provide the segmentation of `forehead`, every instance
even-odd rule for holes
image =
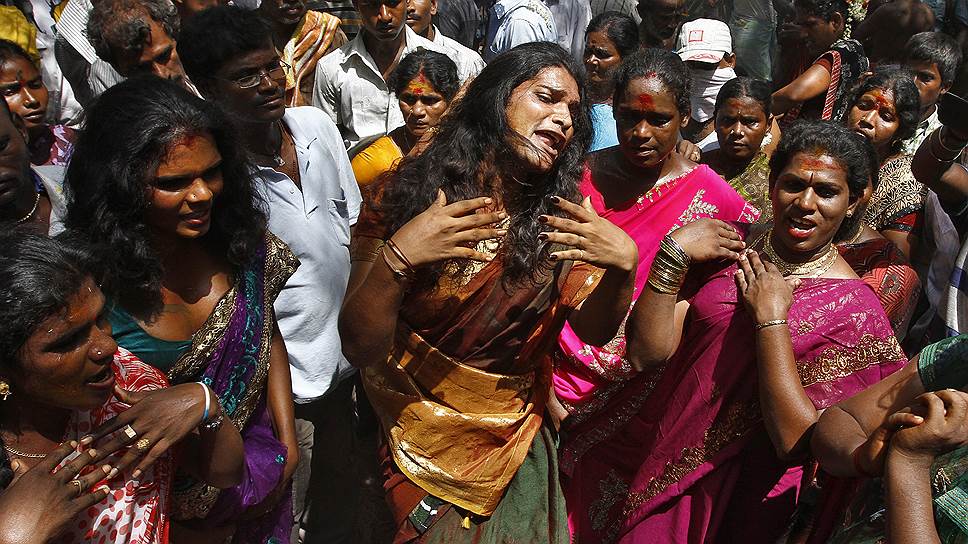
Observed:
[[[89,321],[100,314],[105,304],[105,298],[100,289],[90,277],[87,277],[75,292],[67,298],[65,306],[60,308],[41,322],[36,328],[34,334],[38,334],[45,338],[54,334],[58,331],[63,331]]]
[[[0,62],[0,77],[11,80],[22,78],[32,79],[40,74],[34,64],[19,56],[13,56]]]
[[[906,67],[919,74],[929,74],[935,76],[936,78],[940,78],[940,72],[936,63],[928,61],[922,61],[910,60],[905,63]]]
[[[280,58],[278,53],[267,38],[262,47],[241,53],[226,60],[218,71],[221,73],[230,73],[236,71],[247,69],[260,68]]]
[[[719,111],[720,114],[739,116],[766,116],[762,104],[749,96],[738,97],[730,98],[725,101]]]
[[[554,91],[563,93],[562,99],[571,102],[576,102],[580,100],[579,90],[575,80],[568,71],[561,67],[555,66],[542,69],[533,79],[524,82],[514,89],[514,93],[519,93],[532,88],[542,87]]]
[[[803,151],[795,154],[780,175],[793,175],[799,178],[816,183],[830,183],[847,186],[847,173],[840,161],[823,151]]]
[[[148,15],[144,15],[145,19],[148,25],[150,32],[142,49],[139,61],[143,62],[152,60],[166,49],[174,46],[174,40],[165,30],[161,24],[153,20]]]
[[[861,99],[865,99],[874,101],[878,107],[883,107],[894,108],[894,96],[892,91],[888,89],[874,88],[867,91],[862,95]]]
[[[621,98],[622,107],[637,109],[677,109],[673,94],[659,77],[655,73],[650,73],[631,80]]]
[[[157,169],[157,177],[166,177],[175,176],[185,172],[194,173],[200,168],[204,169],[210,164],[218,161],[221,157],[214,140],[208,132],[201,134],[187,135],[179,138],[171,145]]]

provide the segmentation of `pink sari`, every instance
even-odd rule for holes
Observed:
[[[708,166],[700,165],[684,175],[654,188],[639,198],[610,209],[606,207],[603,197],[596,187],[591,171],[586,167],[580,186],[581,194],[589,196],[597,213],[621,228],[633,238],[638,246],[640,262],[637,272],[634,300],[647,280],[650,267],[662,238],[671,231],[697,219],[708,217],[729,221],[754,222],[759,216],[758,210],[747,202],[725,181]],[[559,339],[559,348],[555,354],[554,388],[557,398],[570,414],[566,424],[574,426],[596,414],[635,373],[625,359],[624,322],[617,336],[604,347],[599,348],[583,343],[566,323]]]
[[[571,468],[571,474],[563,483],[575,538],[579,543],[702,542],[774,542],[784,531],[796,505],[803,465],[788,466],[779,461],[762,424],[758,400],[753,324],[739,299],[733,276],[737,264],[715,263],[692,270],[681,295],[691,303],[679,349],[664,366],[632,379],[610,406],[608,416],[599,428],[571,434],[562,457]],[[818,409],[825,408],[888,376],[906,362],[878,299],[862,280],[807,279],[795,293],[789,320],[797,366],[804,389]]]

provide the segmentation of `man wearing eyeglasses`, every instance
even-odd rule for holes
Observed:
[[[269,228],[299,257],[300,266],[281,291],[273,307],[290,359],[300,465],[292,473],[294,510],[298,530],[306,505],[310,474],[315,482],[311,496],[315,511],[327,512],[317,534],[307,537],[307,542],[351,542],[351,527],[362,487],[354,467],[354,407],[352,396],[356,373],[342,355],[337,319],[347,285],[350,270],[349,233],[358,216],[362,199],[338,130],[326,114],[312,106],[286,108],[286,70],[272,41],[270,26],[256,12],[223,5],[198,14],[183,26],[179,48],[184,66],[206,99],[216,102],[239,123],[239,135],[256,163],[257,186],[268,205]]]
[[[423,48],[447,54],[441,48],[417,34],[406,25],[407,0],[353,0],[362,20],[362,31],[349,43],[320,60],[316,69],[316,81],[313,104],[327,113],[341,131],[344,144],[351,157],[375,138],[386,134],[405,123],[396,98],[387,86],[387,80],[399,61],[411,52]]]

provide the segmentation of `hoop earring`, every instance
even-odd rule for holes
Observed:
[[[0,379],[0,396],[5,402],[12,393],[10,387],[8,383]]]

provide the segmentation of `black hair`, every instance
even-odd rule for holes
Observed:
[[[586,29],[586,36],[593,32],[603,32],[614,45],[620,56],[624,58],[638,50],[640,46],[638,26],[632,17],[626,14],[615,11],[607,11],[592,18]]]
[[[448,102],[453,99],[460,87],[460,81],[456,65],[453,60],[438,52],[425,49],[422,49],[409,54],[401,60],[388,81],[389,88],[399,97],[406,87],[417,75],[422,73],[429,81],[436,91]]]
[[[648,48],[632,54],[624,59],[615,76],[615,89],[613,97],[613,105],[621,102],[622,97],[633,80],[648,77],[657,77],[669,91],[673,93],[675,102],[680,113],[684,117],[688,117],[691,113],[690,93],[691,89],[691,75],[686,65],[676,53],[666,50],[654,48]]]
[[[555,43],[535,42],[517,46],[493,59],[468,86],[463,97],[455,101],[450,112],[441,121],[437,135],[421,155],[404,159],[388,180],[372,190],[380,194],[374,206],[392,233],[425,209],[435,200],[439,188],[444,192],[449,202],[491,195],[501,190],[510,220],[507,237],[499,251],[504,267],[505,284],[540,280],[553,264],[548,258],[548,244],[535,245],[543,226],[537,221],[538,215],[559,215],[558,208],[548,200],[551,195],[575,201],[579,198],[578,186],[585,152],[592,136],[584,85],[584,72],[571,55]],[[494,184],[502,175],[501,165],[515,155],[514,144],[522,139],[508,125],[507,110],[512,92],[521,85],[535,78],[541,71],[555,67],[563,68],[575,79],[580,95],[580,106],[571,113],[574,135],[549,172],[535,175],[523,180],[520,190],[510,191]],[[448,265],[461,274],[469,264],[466,260],[458,260],[421,270],[416,285],[423,287],[432,287]]]
[[[841,13],[845,26],[850,26],[850,21],[849,4],[847,0],[795,0],[795,5],[808,14],[818,17],[828,22],[832,21],[834,13]]]
[[[870,76],[862,80],[854,87],[850,98],[848,112],[864,94],[875,89],[892,92],[894,103],[894,108],[897,114],[899,123],[898,128],[893,137],[892,144],[895,148],[914,134],[919,123],[921,110],[920,97],[913,75],[909,70],[898,65],[881,65],[874,68]]]
[[[160,24],[167,34],[174,39],[178,36],[180,23],[176,7],[171,0],[100,0],[95,2],[90,13],[86,29],[87,38],[100,58],[111,64],[115,63],[120,53],[141,52],[150,35],[150,30],[145,15]]]
[[[203,10],[186,21],[179,37],[177,50],[187,75],[192,81],[201,82],[210,78],[223,67],[226,62],[243,54],[272,46],[270,24],[256,11],[226,5],[213,7]]]
[[[720,90],[715,103],[715,111],[718,111],[729,99],[748,98],[752,99],[761,106],[766,117],[769,118],[771,114],[772,91],[770,83],[766,81],[754,78],[743,76],[739,76],[725,83]]]
[[[951,85],[956,78],[962,59],[962,53],[957,41],[950,36],[942,32],[922,32],[912,36],[907,43],[904,50],[904,62],[924,62],[936,64],[944,85]]]
[[[21,226],[0,234],[0,335],[0,369],[18,366],[22,349],[26,341],[41,323],[51,316],[66,309],[71,299],[87,279],[99,282],[101,272],[98,261],[88,246],[67,235],[68,240],[53,239],[31,226]],[[0,491],[8,486],[14,476],[0,437]]]
[[[850,130],[843,125],[826,121],[812,120],[798,120],[785,130],[778,145],[770,159],[770,184],[772,188],[777,176],[786,168],[793,157],[799,153],[823,154],[833,157],[847,172],[847,183],[851,201],[859,198],[865,190],[869,180],[873,180],[877,173],[877,160],[872,158],[873,147],[865,137]]]
[[[20,45],[12,41],[4,39],[0,39],[0,63],[9,61],[18,58],[25,60],[39,70],[39,61],[28,52]]]
[[[263,240],[267,227],[261,199],[255,189],[245,150],[237,139],[235,127],[218,107],[195,96],[175,83],[155,77],[139,77],[127,80],[107,90],[87,109],[85,127],[75,143],[74,152],[67,171],[65,187],[68,199],[65,227],[78,231],[89,241],[105,244],[104,260],[110,264],[104,286],[108,295],[118,300],[125,309],[150,315],[159,309],[162,268],[157,252],[152,245],[144,215],[149,205],[149,187],[157,167],[175,143],[188,136],[211,135],[222,158],[221,169],[223,188],[212,208],[211,228],[202,240],[213,253],[224,256],[237,269],[248,263]]]

